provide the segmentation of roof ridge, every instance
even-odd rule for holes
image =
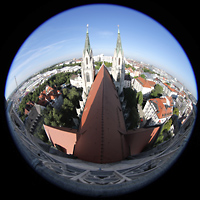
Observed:
[[[102,164],[103,160],[104,144],[104,107],[105,99],[104,101],[105,95],[104,96],[105,88],[104,87],[105,83],[105,77],[104,75],[103,78],[103,88],[102,103],[102,110],[101,125],[101,146],[100,157],[100,161]],[[103,69],[101,70],[103,70],[103,74],[105,75],[105,66],[102,64]]]

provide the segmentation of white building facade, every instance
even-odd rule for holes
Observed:
[[[166,97],[164,96],[160,98],[150,99],[147,101],[143,110],[145,117],[146,120],[150,120],[149,125],[151,126],[155,125],[162,124],[172,116],[173,112],[173,101],[171,97]]]
[[[106,56],[103,54],[99,54],[101,55],[93,56],[94,60],[94,62],[103,62],[103,61],[112,63],[113,60],[111,59],[113,59],[112,56]]]
[[[133,85],[133,89],[134,89],[138,92],[140,92],[141,91],[144,97],[148,97],[153,89],[154,89],[155,83],[156,82],[146,80],[141,77],[139,77],[135,79]]]
[[[85,47],[84,47],[82,60],[81,67],[82,82],[83,92],[82,97],[84,102],[86,101],[86,97],[89,93],[91,86],[94,80],[95,70],[94,64],[93,53],[90,45],[88,29],[88,24],[87,26],[87,30],[85,43]]]

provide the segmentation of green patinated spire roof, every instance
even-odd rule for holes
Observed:
[[[86,37],[85,44],[84,53],[87,51],[89,53],[91,48],[90,45],[89,37],[88,28],[89,25],[87,23],[87,28]]]
[[[122,51],[121,36],[120,38],[119,24],[118,27],[118,35],[116,49],[118,55],[119,51]]]

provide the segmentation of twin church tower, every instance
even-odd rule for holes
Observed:
[[[85,47],[84,47],[82,60],[81,69],[82,81],[83,93],[82,95],[83,101],[86,101],[86,97],[89,93],[92,84],[94,80],[95,72],[93,53],[90,45],[88,29],[88,24],[87,26],[87,30],[86,34]],[[122,47],[120,33],[119,28],[119,24],[118,26],[118,34],[116,48],[115,48],[113,60],[112,65],[111,74],[113,78],[114,83],[119,95],[122,93],[124,85],[125,68],[124,55]]]

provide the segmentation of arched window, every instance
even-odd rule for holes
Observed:
[[[120,57],[118,60],[118,65],[120,65]]]
[[[86,65],[88,65],[88,58],[86,58]]]
[[[89,82],[90,82],[90,77],[88,71],[86,74],[86,81]]]
[[[117,82],[120,82],[120,73],[118,73],[117,80]]]

